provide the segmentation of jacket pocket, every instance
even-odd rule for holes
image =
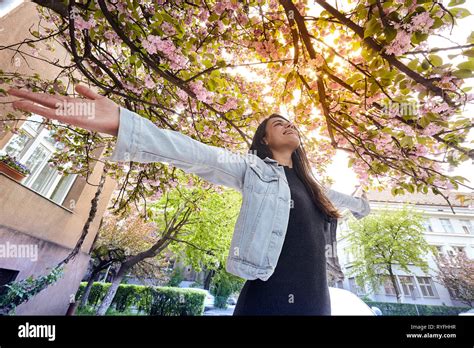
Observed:
[[[278,184],[279,178],[278,174],[274,173],[268,174],[264,173],[263,169],[257,166],[251,165],[251,172],[250,170],[251,178],[250,182],[251,184],[251,191],[262,194],[276,194],[278,191]]]

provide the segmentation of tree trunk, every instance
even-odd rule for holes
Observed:
[[[390,266],[388,270],[389,272],[391,281],[393,286],[395,290],[397,301],[397,303],[401,303],[401,295],[398,288],[396,279],[391,267]]]
[[[128,263],[123,263],[120,267],[116,275],[113,280],[111,285],[106,295],[100,305],[96,313],[96,315],[104,316],[111,305],[120,284],[124,277],[126,273],[131,267]]]
[[[212,280],[213,275],[214,277],[215,272],[214,270],[210,270],[206,276],[203,286],[204,289],[208,290],[210,289],[210,285]]]
[[[78,307],[84,307],[87,305],[87,301],[91,291],[93,284],[97,279],[100,273],[100,270],[102,269],[94,269],[92,273],[85,288],[83,295],[81,299],[80,306]]]

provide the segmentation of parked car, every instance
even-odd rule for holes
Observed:
[[[474,316],[474,309],[472,309],[468,310],[469,311],[459,313],[460,316]]]
[[[206,292],[206,297],[204,303],[204,309],[205,311],[210,309],[214,308],[214,301],[215,299],[213,295],[207,290],[201,290],[205,292]]]
[[[236,298],[232,296],[230,296],[227,300],[227,304],[232,305],[236,305],[237,301],[237,298]]]
[[[347,290],[333,287],[329,287],[330,298],[331,304],[331,315],[337,316],[340,315],[353,315],[372,316],[377,315],[375,311],[371,308],[355,294]]]

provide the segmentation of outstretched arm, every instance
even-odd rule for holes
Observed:
[[[117,142],[113,154],[105,159],[113,161],[135,161],[143,163],[156,162],[162,162],[171,164],[189,173],[193,173],[213,183],[227,186],[242,191],[242,186],[247,164],[246,157],[219,147],[209,145],[202,143],[176,131],[159,128],[150,121],[127,109],[120,107],[120,119]]]
[[[8,90],[9,94],[22,98],[13,102],[13,107],[25,111],[35,113],[42,116],[89,130],[118,136],[116,146],[112,155],[108,159],[113,161],[164,162],[171,164],[187,172],[195,174],[213,183],[231,187],[241,191],[247,163],[247,157],[221,148],[204,144],[176,131],[161,129],[148,120],[131,111],[121,107],[111,100],[82,85],[78,85],[75,90],[86,98],[76,98],[32,92],[13,88]],[[85,113],[84,110],[93,110],[93,114]],[[70,109],[81,113],[70,113]]]
[[[370,204],[364,191],[360,197],[356,197],[339,192],[329,188],[328,190],[326,187],[325,191],[326,195],[336,208],[346,208],[350,210],[352,214],[355,218],[360,219],[368,215],[371,211]]]

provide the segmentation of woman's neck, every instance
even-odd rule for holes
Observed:
[[[281,165],[287,166],[291,168],[293,167],[292,159],[291,154],[292,156],[292,151],[286,151],[282,152],[272,151],[274,159]]]

